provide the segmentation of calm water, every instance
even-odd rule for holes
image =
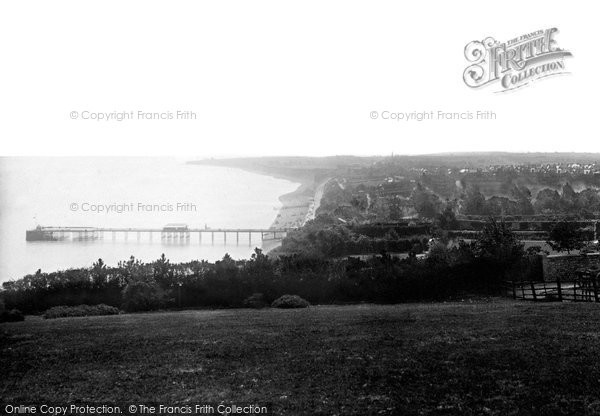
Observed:
[[[145,261],[156,259],[164,252],[172,261],[188,261],[194,259],[217,260],[227,252],[235,258],[247,258],[255,247],[261,247],[260,235],[254,235],[250,245],[247,234],[240,235],[240,245],[236,244],[235,234],[229,235],[225,246],[222,235],[216,235],[213,246],[208,233],[204,235],[201,243],[193,233],[189,241],[162,241],[157,233],[151,241],[146,234],[138,241],[135,233],[130,233],[127,239],[118,234],[113,242],[111,233],[106,233],[104,239],[87,241],[25,242],[25,230],[37,226],[146,227],[161,228],[168,223],[185,223],[195,228],[269,227],[276,216],[280,204],[278,197],[295,189],[296,183],[233,169],[187,165],[184,160],[165,158],[0,158],[0,281],[19,278],[40,268],[44,271],[91,265],[99,257],[112,266],[132,255]],[[101,206],[112,206],[112,212],[91,211]]]

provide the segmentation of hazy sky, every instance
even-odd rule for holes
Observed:
[[[598,10],[595,2],[533,1],[482,2],[478,1],[301,1],[161,1],[94,1],[7,1],[0,3],[0,133],[4,155],[72,155],[99,154],[212,156],[424,153],[450,151],[600,151],[597,129],[600,62],[596,36]],[[510,94],[494,94],[490,89],[472,90],[463,83],[462,75],[467,63],[462,52],[468,42],[490,36],[502,41],[545,28],[558,27],[557,45],[572,52],[574,57],[566,61],[567,76],[552,77]],[[497,120],[399,122],[370,118],[370,112],[440,111],[453,112],[488,110],[496,112]],[[173,112],[180,110],[196,112],[197,120],[137,120],[109,121],[81,120],[82,114],[118,112]]]

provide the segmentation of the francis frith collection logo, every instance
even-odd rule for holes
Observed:
[[[463,78],[466,85],[472,88],[478,88],[490,85],[497,85],[499,89],[495,92],[503,92],[517,89],[528,85],[537,80],[548,77],[567,73],[565,66],[565,58],[572,56],[569,51],[559,48],[556,41],[557,28],[550,28],[522,35],[502,43],[491,37],[487,37],[481,41],[472,41],[465,46],[464,55],[470,65],[464,70]]]

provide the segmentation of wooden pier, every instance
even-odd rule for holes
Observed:
[[[240,242],[240,235],[242,235],[242,241],[246,241],[251,245],[253,236],[260,236],[260,240],[275,240],[284,238],[290,230],[281,228],[191,228],[181,226],[168,226],[160,228],[148,228],[92,227],[71,227],[67,226],[45,227],[38,226],[35,230],[27,230],[26,241],[58,241],[69,240],[73,241],[105,239],[108,234],[114,240],[120,237],[127,241],[133,235],[138,241],[145,237],[152,242],[155,236],[160,236],[160,240],[183,242],[190,241],[193,235],[200,244],[209,234],[211,243],[215,243],[215,235],[222,236],[223,243],[227,244],[228,236],[232,237],[239,246]]]

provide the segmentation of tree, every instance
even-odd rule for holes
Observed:
[[[516,201],[518,214],[526,215],[530,215],[534,213],[533,206],[531,202],[531,192],[527,187],[523,186],[514,185],[510,193],[511,197]]]
[[[497,196],[493,196],[487,200],[485,204],[485,214],[493,216],[500,216],[513,215],[518,214],[518,206],[516,202],[509,199],[505,197]]]
[[[93,263],[92,267],[90,271],[90,275],[96,287],[100,287],[107,282],[108,270],[105,263],[99,258],[97,262]]]
[[[163,288],[167,288],[172,285],[176,283],[173,279],[174,275],[172,266],[169,261],[166,257],[164,253],[162,253],[161,257],[153,263],[153,272],[154,280]]]
[[[562,193],[560,202],[561,210],[562,212],[567,213],[573,212],[573,211],[576,206],[578,195],[574,190],[568,182],[562,187]]]
[[[503,220],[499,222],[492,218],[489,218],[475,244],[475,252],[476,256],[486,260],[490,260],[504,268],[510,265],[524,256],[524,245],[519,240],[515,234]]]
[[[389,214],[388,215],[390,220],[395,221],[399,221],[402,217],[402,203],[398,196],[394,196],[386,198],[386,205],[388,209]]]
[[[451,206],[447,206],[442,213],[438,215],[437,220],[437,225],[443,230],[451,230],[459,228],[459,224],[456,218],[456,216]]]
[[[420,217],[425,218],[434,218],[440,210],[441,202],[438,196],[424,187],[421,183],[418,183],[411,196],[411,201],[413,204]]]
[[[250,260],[245,262],[243,269],[243,272],[246,279],[245,283],[250,293],[260,293],[270,302],[273,300],[275,295],[274,291],[275,273],[274,264],[264,252],[259,248],[255,248]]]
[[[215,271],[219,277],[228,278],[232,277],[237,276],[239,270],[235,261],[227,252],[220,261],[215,261]]]
[[[578,194],[577,203],[577,207],[580,214],[589,217],[593,217],[595,213],[600,211],[600,195],[597,190],[591,189],[585,189]]]
[[[131,312],[136,311],[148,311],[157,309],[165,304],[165,294],[157,284],[153,282],[137,281],[133,281],[126,286],[123,290],[123,303],[122,308],[127,311]]]
[[[585,239],[583,231],[578,226],[576,223],[567,221],[558,221],[553,227],[549,234],[549,238],[547,242],[552,248],[554,250],[560,252],[567,251],[568,255],[573,250],[580,250],[585,244]]]
[[[486,208],[486,201],[484,196],[476,185],[473,185],[468,188],[465,195],[463,199],[463,210],[464,214],[469,215],[480,215],[484,213]]]
[[[561,198],[558,191],[546,188],[538,192],[534,206],[537,213],[559,212],[560,208],[560,202]]]

